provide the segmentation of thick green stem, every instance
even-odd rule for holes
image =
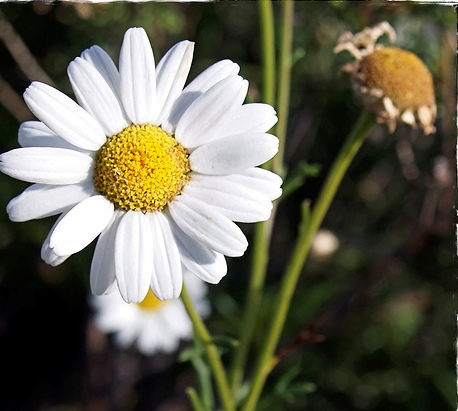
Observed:
[[[251,265],[250,280],[249,286],[247,292],[243,319],[240,331],[239,344],[234,356],[230,372],[232,389],[235,396],[242,382],[244,374],[244,369],[257,318],[258,309],[261,301],[262,292],[268,261],[270,239],[274,210],[270,220],[256,224],[254,231],[253,244],[253,256]],[[272,4],[271,0],[261,0],[259,3],[260,15],[263,73],[263,101],[268,104],[274,105],[275,95],[275,49],[274,22]],[[269,170],[272,163],[271,160],[265,167]]]
[[[291,59],[292,51],[293,29],[294,1],[285,0],[281,2],[282,17],[281,15],[281,39],[279,59],[279,73],[277,97],[278,122],[276,128],[276,134],[279,139],[279,150],[272,162],[272,171],[280,175],[284,175],[284,155],[289,113],[289,106],[291,75]]]
[[[273,306],[275,310],[273,314],[270,328],[266,335],[265,343],[262,348],[260,356],[257,362],[250,390],[242,411],[255,411],[264,383],[274,364],[272,359],[283,329],[294,291],[309,251],[314,236],[321,224],[326,214],[338,188],[351,162],[361,146],[365,138],[375,123],[375,117],[371,114],[364,112],[358,120],[335,161],[329,173],[314,207],[307,226],[301,226],[298,239],[285,273],[279,294]]]
[[[274,21],[272,4],[271,0],[259,0],[261,35],[262,53],[263,75],[263,100],[264,102],[273,106],[275,102],[275,78],[276,74],[275,55],[275,46]]]
[[[185,286],[183,286],[181,298],[188,314],[193,324],[196,334],[200,339],[204,348],[209,363],[212,370],[216,385],[224,411],[235,411],[234,398],[230,389],[222,362],[217,348],[214,344],[210,335],[202,320],[195,309],[187,291]]]
[[[187,394],[192,406],[194,411],[208,411],[203,404],[194,388],[189,388],[186,390],[186,394]]]
[[[235,396],[242,382],[244,373],[244,368],[248,354],[249,348],[257,321],[257,315],[261,301],[262,293],[267,265],[271,231],[273,218],[271,216],[271,220],[257,224],[255,229],[253,241],[253,256],[251,268],[250,279],[244,310],[239,345],[234,358],[231,369],[231,385]]]

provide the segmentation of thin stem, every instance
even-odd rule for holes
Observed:
[[[8,83],[0,76],[0,104],[4,106],[18,122],[23,122],[28,120],[32,120],[34,117],[27,106],[24,101]]]
[[[260,13],[261,33],[263,76],[263,100],[264,102],[273,106],[275,102],[275,78],[276,74],[275,57],[275,47],[274,24],[273,9],[271,0],[260,0],[259,3]]]
[[[202,356],[196,355],[191,358],[191,361],[194,367],[198,381],[199,386],[200,396],[204,405],[207,410],[210,410],[214,409],[214,400],[212,380],[212,373],[205,360]],[[202,343],[200,339],[194,331],[194,346],[196,351],[202,352],[203,348]]]
[[[187,394],[192,406],[194,411],[208,411],[203,404],[196,391],[194,388],[191,387],[186,389],[186,394]]]
[[[281,39],[279,61],[279,74],[277,98],[278,122],[276,128],[276,134],[279,139],[279,151],[272,161],[272,171],[280,175],[284,175],[283,167],[286,136],[289,112],[289,106],[291,75],[291,59],[292,51],[293,29],[294,1],[285,0],[281,2],[281,9],[282,13],[281,20]]]
[[[183,285],[181,296],[181,298],[188,314],[192,322],[197,335],[200,339],[204,348],[208,360],[213,373],[216,385],[224,411],[235,411],[235,407],[232,394],[229,387],[223,365],[218,351],[212,340],[211,336],[202,320],[195,309],[187,291],[185,286]]]
[[[266,335],[265,344],[258,359],[250,391],[241,411],[254,411],[257,404],[266,379],[274,365],[273,356],[280,337],[296,285],[306,259],[314,236],[321,224],[340,184],[352,160],[358,151],[367,135],[375,123],[375,117],[371,114],[364,112],[355,125],[334,163],[323,186],[307,225],[301,224],[299,236],[289,264],[286,269],[284,279],[276,301],[271,326]]]
[[[233,360],[230,374],[233,393],[235,397],[243,379],[243,372],[245,365],[257,318],[268,261],[271,232],[273,223],[274,208],[270,220],[256,224],[254,231],[253,244],[253,257],[251,265],[250,282],[247,292],[243,319],[241,328],[240,341]],[[262,0],[259,2],[260,14],[263,74],[263,101],[268,104],[273,105],[275,98],[275,47],[274,24],[272,2],[269,0]],[[268,162],[265,167],[269,169],[272,162]]]
[[[24,42],[6,18],[4,14],[0,11],[0,40],[2,40],[16,62],[25,75],[32,81],[37,80],[51,85],[55,85],[51,79],[41,67]]]
[[[271,235],[273,217],[268,221],[256,224],[253,241],[253,257],[251,265],[251,269],[249,286],[247,292],[245,307],[244,309],[239,346],[235,353],[234,359],[231,369],[231,385],[235,396],[242,382],[244,368],[248,354],[250,343],[252,339],[257,320],[257,315],[261,301],[262,293],[268,261],[268,250],[270,243],[270,233]]]

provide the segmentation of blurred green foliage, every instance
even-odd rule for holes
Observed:
[[[262,318],[256,333],[255,348],[259,346],[285,262],[293,245],[302,201],[314,200],[331,163],[361,110],[353,97],[348,79],[339,74],[339,67],[352,59],[348,53],[332,54],[338,37],[346,29],[353,32],[387,19],[398,33],[397,46],[416,52],[433,73],[438,108],[437,133],[429,137],[402,125],[390,136],[384,126],[378,126],[360,151],[341,187],[323,225],[341,240],[337,252],[325,260],[309,259],[298,287],[281,346],[291,348],[269,378],[260,410],[291,410],[336,411],[355,410],[426,411],[456,407],[455,348],[454,205],[456,121],[455,44],[456,15],[452,6],[403,2],[309,2],[295,3],[295,30],[289,128],[286,152],[288,172],[291,176],[307,162],[309,168],[301,185],[280,204],[271,246],[271,261]],[[39,258],[41,244],[55,218],[16,224],[9,222],[5,211],[0,212],[0,346],[2,370],[7,379],[0,406],[4,410],[155,410],[188,409],[184,388],[193,382],[192,369],[172,356],[142,357],[134,351],[120,352],[92,328],[87,304],[88,274],[93,247],[87,248],[58,268],[47,267]],[[220,59],[228,58],[241,65],[241,74],[250,81],[249,99],[259,102],[262,88],[258,7],[255,2],[226,2],[212,3],[137,3],[121,2],[94,4],[65,2],[2,3],[0,10],[59,89],[72,95],[66,72],[68,63],[93,43],[102,46],[116,61],[125,30],[133,25],[145,27],[158,60],[172,44],[185,38],[197,42],[190,78]],[[238,330],[250,257],[230,260],[230,272],[220,285],[209,287],[214,312],[207,325],[218,335],[235,336]],[[30,82],[4,45],[0,43],[0,76],[20,96]],[[19,122],[12,112],[0,105],[1,152],[15,147]],[[0,210],[28,185],[0,174]],[[413,150],[414,162],[405,165],[398,154],[401,143]],[[253,228],[243,226],[249,236]]]

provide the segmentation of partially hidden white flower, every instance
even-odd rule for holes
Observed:
[[[187,314],[181,299],[173,299],[166,301],[162,301],[156,298],[150,289],[144,301],[137,303],[126,303],[118,292],[100,296],[90,295],[89,300],[91,305],[94,310],[93,319],[95,326],[104,333],[112,335],[114,343],[121,348],[128,348],[134,345],[142,354],[151,355],[159,352],[170,353],[177,349],[181,340],[188,340],[192,338],[193,332],[193,326]],[[183,278],[188,292],[199,315],[204,318],[210,313],[210,305],[205,297],[207,290],[206,283],[190,273]]]
[[[194,44],[184,40],[170,49],[156,66],[148,38],[143,28],[131,28],[125,34],[119,57],[119,70],[105,51],[96,45],[88,49],[68,65],[68,75],[78,103],[49,85],[33,81],[24,94],[25,103],[40,121],[28,121],[20,125],[18,139],[22,147],[2,154],[0,158],[0,171],[19,180],[35,183],[7,204],[10,220],[18,222],[60,214],[42,247],[42,258],[51,265],[57,265],[84,248],[98,237],[90,271],[90,283],[93,294],[100,295],[111,292],[116,284],[125,302],[138,302],[144,299],[150,287],[160,300],[177,298],[181,292],[183,266],[207,283],[218,283],[227,271],[225,256],[242,256],[247,248],[247,239],[235,222],[257,222],[270,218],[273,200],[280,196],[282,179],[275,174],[257,167],[274,156],[278,149],[278,138],[266,132],[278,121],[272,106],[259,103],[243,104],[248,90],[248,82],[238,75],[239,66],[229,60],[219,61],[204,71],[184,88],[191,64]]]

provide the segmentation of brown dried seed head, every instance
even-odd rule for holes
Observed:
[[[424,106],[431,107],[435,105],[434,90],[432,76],[428,69],[420,59],[414,54],[408,51],[393,47],[387,47],[376,50],[372,53],[364,57],[360,62],[359,78],[361,78],[369,89],[379,89],[383,91],[383,94],[391,99],[395,107],[401,112],[409,109],[415,111],[419,108]]]

